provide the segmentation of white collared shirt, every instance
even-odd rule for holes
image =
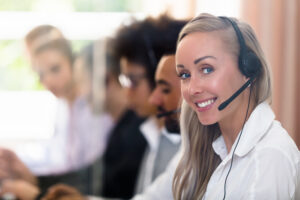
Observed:
[[[170,132],[165,128],[167,127],[163,127],[161,131],[162,132],[162,136],[163,135],[170,141],[174,144],[179,144],[181,141],[181,137],[180,133],[174,133]]]
[[[152,181],[152,177],[154,166],[159,144],[161,133],[161,131],[155,118],[156,117],[150,117],[140,126],[140,130],[144,137],[145,137],[148,144],[148,148],[147,149],[148,153],[146,157],[143,158],[146,159],[146,160],[143,167],[145,168],[142,170],[144,173],[143,181],[142,182],[138,181],[138,183],[136,191],[138,193],[140,192],[149,185],[150,185]]]
[[[172,200],[174,199],[172,191],[172,185],[174,174],[180,159],[182,155],[182,149],[179,149],[167,166],[165,171],[156,178],[152,184],[148,186],[144,192],[133,197],[133,200]]]
[[[299,200],[300,198],[299,194],[300,186],[300,154],[298,149],[294,142],[278,121],[274,120],[275,116],[268,103],[262,103],[255,108],[245,125],[240,141],[234,154],[234,158],[232,168],[227,181],[226,188],[226,199],[229,200]],[[203,199],[208,200],[222,200],[224,193],[224,181],[229,169],[232,156],[233,148],[236,145],[237,139],[228,155],[224,140],[221,135],[213,144],[213,149],[220,157],[222,161],[210,178],[205,195]]]
[[[172,143],[179,146],[181,139],[181,138],[180,134],[172,134],[167,131],[165,127],[161,128],[159,128],[157,123],[157,119],[153,117],[151,117],[148,119],[141,125],[140,129],[142,133],[146,139],[148,143],[148,153],[146,157],[145,156],[146,161],[142,167],[143,177],[139,177],[138,180],[139,179],[136,187],[136,193],[141,193],[143,192],[152,184],[153,180],[154,169],[156,165],[158,165],[161,163],[156,163],[156,158],[159,151],[159,145],[161,145],[161,137],[164,137]],[[170,183],[168,190],[169,189],[173,188],[172,187]],[[175,171],[176,166],[173,166],[174,170]],[[169,178],[165,179],[169,181]],[[171,161],[171,159],[169,163],[173,162]],[[165,186],[162,183],[163,187]],[[168,166],[165,167],[168,168]]]

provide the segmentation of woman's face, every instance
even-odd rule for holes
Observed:
[[[39,75],[41,83],[57,97],[64,97],[69,91],[72,86],[73,81],[72,77],[72,73],[71,64],[68,59],[59,52],[55,50],[50,50],[50,49],[41,52],[35,56],[34,61],[34,69]]]
[[[125,94],[127,98],[130,108],[134,110],[138,115],[142,117],[146,117],[150,115],[156,114],[156,108],[154,105],[150,104],[148,100],[151,94],[152,90],[152,89],[146,75],[146,69],[138,64],[129,61],[125,58],[121,58],[120,64],[121,66],[121,72],[123,76],[128,78],[127,79],[131,82],[129,86],[124,88],[125,90]]]
[[[182,39],[178,45],[176,56],[176,70],[181,79],[181,90],[183,97],[190,106],[197,114],[199,120],[202,124],[207,125],[213,124],[217,122],[232,120],[236,119],[239,113],[239,109],[243,103],[248,101],[248,97],[245,92],[240,95],[223,110],[219,112],[218,106],[227,99],[235,92],[247,81],[246,77],[242,75],[238,68],[237,57],[230,52],[220,37],[221,32],[216,31],[214,32],[198,32],[189,34]]]

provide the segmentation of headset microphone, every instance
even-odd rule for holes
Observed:
[[[248,87],[261,72],[262,66],[262,64],[259,58],[252,49],[249,48],[246,44],[245,40],[241,31],[239,28],[237,23],[233,20],[229,18],[225,17],[218,17],[221,19],[225,21],[230,23],[236,34],[240,49],[238,60],[238,65],[240,72],[246,77],[250,79],[238,90],[228,99],[219,106],[218,109],[220,111],[224,109],[230,103],[242,92]],[[224,186],[224,193],[223,200],[227,199],[226,198],[226,186],[228,178],[232,168],[234,157],[234,153],[239,143],[247,118],[250,105],[250,100],[252,89],[252,87],[250,87],[250,91],[249,95],[248,104],[244,121],[241,131],[237,139],[237,141],[235,147],[234,147],[231,159],[230,166],[225,179]]]
[[[219,105],[218,110],[220,111],[226,108],[228,105],[230,103],[242,92],[251,84],[254,78],[251,78],[238,90],[229,98],[225,101]]]
[[[180,108],[178,109],[176,109],[169,111],[157,114],[156,117],[159,118],[168,116],[176,113],[180,112]]]

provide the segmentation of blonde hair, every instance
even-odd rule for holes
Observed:
[[[29,51],[33,52],[38,48],[46,43],[47,43],[50,41],[58,39],[63,39],[65,38],[61,31],[56,27],[51,25],[40,25],[29,31],[25,37],[25,42]]]
[[[47,41],[49,42],[44,43],[37,48],[35,50],[33,55],[35,56],[45,51],[52,50],[58,52],[65,57],[68,62],[70,63],[71,67],[73,67],[73,64],[75,56],[73,53],[71,44],[68,40],[61,38],[62,39],[58,39]]]
[[[187,103],[183,100],[181,110],[180,123],[183,141],[183,154],[175,173],[173,183],[173,195],[176,200],[184,199],[202,199],[205,193],[209,181],[214,171],[221,161],[218,155],[213,151],[212,144],[215,139],[221,135],[220,129],[217,123],[215,124],[206,126],[201,124],[198,119],[197,115]],[[230,22],[209,14],[202,14],[192,20],[182,29],[178,39],[178,43],[185,37],[190,34],[196,32],[213,32],[220,37],[226,46],[226,49],[238,58],[239,54],[239,45],[236,34]],[[242,33],[247,47],[253,51],[261,62],[262,67],[254,82],[251,84],[254,103],[254,107],[260,103],[266,101],[271,102],[271,77],[269,68],[267,64],[262,50],[251,27],[248,24],[240,22],[235,19],[231,19],[236,22],[239,28]]]

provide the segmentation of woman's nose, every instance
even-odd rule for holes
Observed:
[[[189,95],[194,95],[199,94],[203,92],[203,80],[201,80],[201,79],[194,76],[193,75],[190,79],[188,89]]]

